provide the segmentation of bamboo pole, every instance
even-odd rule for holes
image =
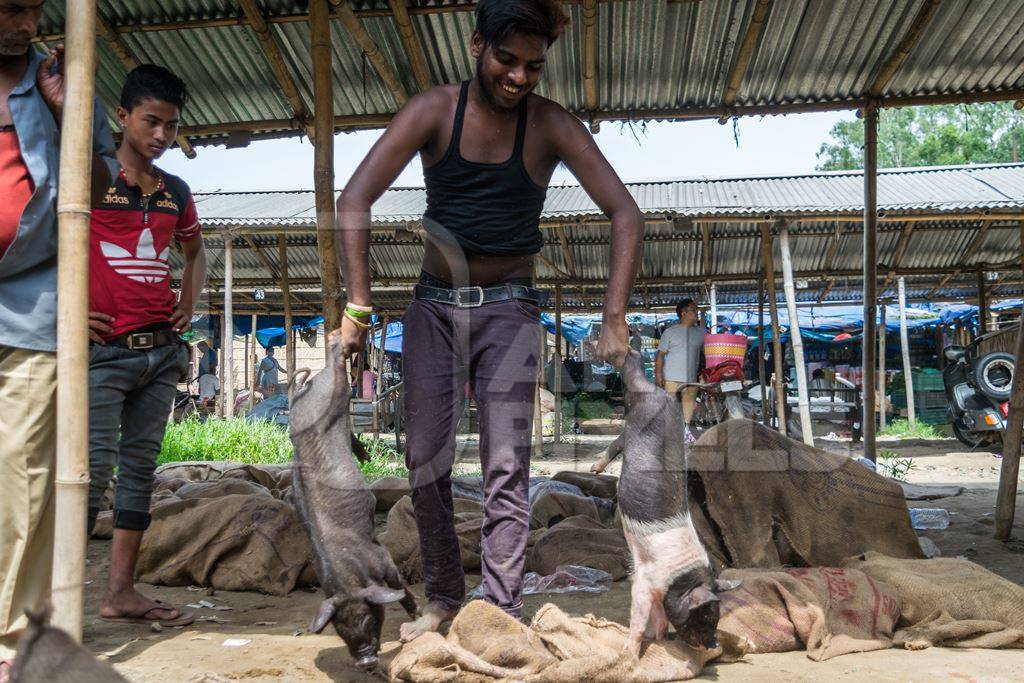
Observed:
[[[876,462],[875,381],[875,345],[869,341],[874,339],[877,298],[877,152],[878,108],[872,104],[864,109],[864,129],[865,135],[864,156],[865,162],[864,185],[863,284],[864,297],[863,306],[864,329],[863,338],[868,341],[862,345],[862,366],[863,408],[862,425],[865,457]]]
[[[758,374],[761,393],[761,405],[762,423],[768,425],[768,405],[766,379],[765,354],[764,315],[765,291],[765,283],[763,278],[759,278],[758,283],[759,292],[758,303]]]
[[[544,328],[538,323],[540,331],[540,343],[538,348],[537,365],[537,384],[535,392],[534,421],[534,434],[535,446],[534,455],[539,456],[543,456],[543,412],[541,406],[541,389],[543,382],[543,373],[545,349],[546,343]]]
[[[57,386],[55,489],[55,552],[52,571],[53,624],[68,632],[76,642],[81,642],[83,625],[87,498],[89,482],[88,395],[88,288],[82,285],[88,281],[91,171],[96,17],[95,0],[68,0],[66,10],[68,32],[65,57],[66,94],[61,130],[60,163],[57,214],[58,221]]]
[[[902,360],[908,411],[908,420],[911,426],[916,423],[915,404],[914,400],[912,371],[910,359],[910,350],[906,316],[905,281],[901,276],[898,281],[898,295]]]
[[[555,397],[554,428],[554,444],[561,444],[562,432],[561,418],[562,388],[562,376],[563,368],[561,320],[562,316],[562,292],[561,285],[555,285],[555,346],[553,368],[553,392]]]
[[[252,382],[250,388],[248,412],[253,410],[255,403],[256,386],[259,380],[259,369],[260,361],[257,350],[259,346],[256,335],[257,329],[257,314],[251,315],[251,352]]]
[[[225,348],[225,317],[222,312],[220,316],[220,342],[218,346],[217,352],[220,358],[218,365],[218,382],[220,389],[218,399],[220,403],[219,415],[223,418],[227,417],[226,413],[225,390],[225,364],[224,360]]]
[[[379,440],[380,432],[380,410],[379,405],[383,391],[384,379],[384,368],[387,338],[388,334],[388,318],[385,316],[382,321],[382,325],[379,348],[377,354],[376,384],[374,388],[373,420],[374,426],[374,441]]]
[[[788,227],[784,221],[780,223],[780,248],[781,252],[785,294],[790,322],[789,328],[796,369],[798,394],[798,408],[801,422],[802,438],[805,444],[813,446],[813,430],[810,416],[808,390],[808,383],[804,358],[802,339],[798,317]]]
[[[322,284],[325,325],[325,334],[339,327],[341,319],[341,303],[340,280],[335,243],[334,165],[333,111],[334,107],[330,19],[329,8],[326,0],[311,0],[309,22],[313,66],[315,131],[314,180],[316,203],[317,240]]]
[[[1015,357],[1015,365],[1006,431],[1004,435],[1004,447],[996,505],[995,538],[1006,541],[1010,539],[1015,515],[1016,496],[1019,478],[1019,469],[1024,423],[1024,308],[1022,311],[1016,340]],[[1021,270],[1024,270],[1024,221],[1020,226]]]
[[[717,284],[712,283],[710,290],[710,309],[711,321],[709,326],[711,333],[717,333],[718,321],[717,292]]]
[[[230,235],[225,238],[224,249],[224,334],[222,342],[224,381],[221,386],[224,403],[224,413],[226,420],[234,417],[234,360],[233,356],[234,346],[233,305],[233,241]]]
[[[878,379],[879,405],[879,432],[883,431],[886,427],[886,343],[887,330],[886,323],[886,307],[884,303],[880,305],[880,324],[878,336],[878,357],[879,375]]]
[[[248,389],[250,386],[250,379],[249,375],[250,367],[249,361],[250,357],[249,339],[249,335],[245,334],[243,337],[243,387]]]
[[[296,365],[294,339],[292,333],[292,327],[293,323],[288,263],[287,245],[286,238],[282,235],[278,241],[282,292],[283,297],[286,364],[286,369],[289,381],[288,386],[289,406],[291,402],[293,384],[291,380],[294,376]]]
[[[984,274],[984,270],[979,268],[977,272],[977,281],[978,315],[979,319],[978,332],[979,336],[986,334],[988,330],[988,319],[989,315],[988,306],[985,288]]]
[[[787,435],[786,422],[786,398],[783,385],[783,362],[780,327],[778,320],[777,300],[773,258],[773,242],[770,232],[770,226],[766,223],[762,223],[762,255],[767,281],[768,297],[772,330],[772,335],[774,370],[774,387],[776,403],[776,419],[778,431],[783,435]]]

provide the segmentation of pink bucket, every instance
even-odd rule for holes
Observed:
[[[742,363],[747,349],[748,341],[745,335],[707,333],[704,337],[703,345],[707,368],[712,368],[721,363],[728,360],[734,360]]]

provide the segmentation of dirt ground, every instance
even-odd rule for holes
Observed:
[[[304,632],[321,598],[316,592],[298,591],[286,597],[226,592],[207,595],[205,590],[139,585],[146,594],[179,605],[205,600],[230,610],[196,609],[201,621],[183,629],[170,629],[157,633],[143,627],[107,624],[96,617],[102,592],[109,541],[91,541],[89,546],[86,603],[85,645],[95,654],[107,657],[129,680],[139,683],[245,681],[361,681],[382,680],[356,671],[340,639],[334,634],[310,635]],[[947,530],[921,532],[933,540],[944,556],[964,556],[1024,586],[1024,497],[1018,489],[1016,539],[1004,544],[993,539],[992,518],[1000,460],[989,452],[967,452],[955,441],[911,442],[880,442],[879,450],[891,450],[915,462],[907,480],[917,484],[959,484],[967,489],[960,497],[909,503],[913,507],[942,507],[949,511],[952,522]],[[700,678],[721,681],[931,681],[1018,681],[1024,668],[1024,651],[958,650],[937,648],[918,652],[891,650],[850,655],[819,663],[809,660],[803,652],[748,656],[743,662],[707,667]],[[625,581],[614,584],[606,594],[527,596],[525,618],[546,602],[553,602],[572,615],[591,613],[623,623],[628,623],[629,583]],[[587,470],[595,456],[612,439],[584,436],[554,448],[548,443],[545,456],[534,458],[535,474],[550,474],[563,469]],[[384,635],[384,658],[397,647],[397,629],[406,616],[399,607],[389,608]],[[474,470],[475,443],[469,442],[463,453],[461,470]],[[821,441],[820,446],[839,451],[849,450],[846,443]],[[231,647],[228,639],[241,639],[242,645]],[[474,586],[480,577],[469,576],[467,581]],[[422,586],[412,588],[422,598]]]

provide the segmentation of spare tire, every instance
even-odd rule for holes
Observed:
[[[984,355],[973,364],[972,373],[972,379],[977,389],[990,398],[999,401],[1009,400],[1013,379],[1015,358],[1012,354],[1004,352],[995,352]]]

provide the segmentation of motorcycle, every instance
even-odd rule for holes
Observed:
[[[969,447],[974,448],[985,445],[1001,447],[1008,414],[1008,406],[1014,371],[1014,358],[1012,354],[1003,352],[994,352],[978,356],[976,341],[967,346],[948,346],[943,353],[949,363],[943,372],[944,388],[948,403],[947,410],[947,421],[951,424],[956,438]]]
[[[727,418],[736,419],[750,416],[750,411],[744,406],[744,392],[745,386],[742,364],[736,360],[727,360],[712,367],[702,370],[698,376],[700,391],[697,403],[702,407],[699,421],[710,426],[722,422]]]

